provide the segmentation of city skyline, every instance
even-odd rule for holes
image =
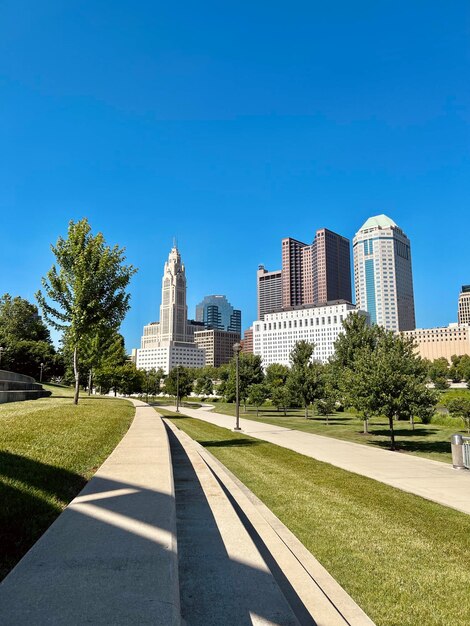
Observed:
[[[209,19],[197,4],[165,5],[145,1],[133,7],[126,2],[83,4],[27,1],[5,4],[0,30],[0,62],[2,102],[0,172],[0,210],[3,236],[0,248],[0,290],[32,300],[53,261],[49,246],[66,233],[68,221],[88,217],[94,232],[102,231],[108,243],[127,247],[127,260],[140,270],[131,283],[131,308],[122,328],[128,349],[139,343],[142,324],[157,319],[160,272],[175,235],[187,267],[189,316],[206,293],[222,293],[242,311],[244,328],[256,318],[256,267],[279,269],[279,241],[285,237],[311,242],[316,228],[324,227],[351,239],[369,216],[385,213],[398,223],[412,243],[416,325],[425,328],[456,321],[456,302],[461,285],[469,284],[470,252],[466,225],[470,192],[470,160],[468,154],[470,115],[468,32],[470,5],[462,0],[445,6],[441,3],[333,3],[302,2],[291,7],[268,3],[210,4]]]

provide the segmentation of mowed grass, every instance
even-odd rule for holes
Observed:
[[[370,420],[369,427],[369,434],[363,434],[363,422],[357,415],[345,412],[338,412],[328,416],[328,424],[325,417],[316,415],[312,417],[310,409],[309,419],[305,419],[303,410],[289,410],[287,416],[272,406],[261,406],[256,417],[256,408],[247,406],[247,413],[241,405],[241,417],[255,421],[259,421],[283,427],[367,445],[388,449],[390,445],[388,422],[385,418],[375,417]],[[462,420],[449,417],[436,416],[435,421],[429,424],[415,423],[414,431],[408,421],[399,421],[394,423],[396,442],[399,450],[403,453],[408,453],[423,457],[448,463],[452,463],[450,439],[454,433],[466,434]],[[236,414],[234,404],[218,402],[214,404],[214,411],[230,415]]]
[[[135,412],[134,407],[126,401],[103,398],[81,398],[77,407],[72,402],[73,389],[54,387],[52,397],[32,401],[0,404],[0,580],[4,577],[83,487],[87,481],[112,451],[129,427]]]
[[[268,506],[326,568],[376,623],[381,626],[468,626],[470,619],[470,516],[282,448],[195,419],[181,417],[164,410],[158,411],[172,417],[174,424],[204,446],[226,466]]]

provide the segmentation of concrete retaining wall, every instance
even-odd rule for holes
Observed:
[[[4,403],[38,399],[38,398],[51,396],[50,392],[43,389],[42,385],[38,383],[31,377],[13,372],[0,370],[0,404]]]

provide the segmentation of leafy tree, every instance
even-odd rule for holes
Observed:
[[[467,387],[470,388],[470,355],[462,355],[459,362],[458,367],[460,375],[460,379],[467,382]]]
[[[447,406],[449,412],[452,417],[456,417],[462,419],[467,429],[468,434],[470,434],[470,399],[466,397],[458,397],[452,399],[448,401]]]
[[[441,357],[431,362],[428,366],[428,370],[429,378],[434,385],[436,389],[442,390],[449,387],[448,379],[450,375],[449,368],[449,363],[445,357]]]
[[[134,363],[127,362],[123,365],[117,367],[118,384],[118,388],[121,393],[125,395],[130,395],[139,393],[143,391],[145,383],[145,372],[136,368]]]
[[[50,374],[54,371],[60,370],[59,361],[55,358],[56,352],[51,341],[49,331],[39,316],[37,307],[21,297],[12,297],[8,294],[4,294],[0,299],[0,344],[3,349],[1,367],[36,378],[40,378],[41,362],[43,366],[43,371]]]
[[[193,381],[190,373],[188,369],[181,365],[178,365],[171,370],[165,380],[164,389],[167,394],[177,397],[180,402],[181,398],[189,395],[193,388]]]
[[[324,390],[323,367],[320,362],[312,361],[314,345],[304,341],[299,341],[295,345],[290,354],[291,367],[287,381],[287,384],[293,398],[298,398],[305,410],[305,417],[308,418],[308,406],[316,400],[321,398]]]
[[[246,402],[248,395],[248,390],[251,385],[263,382],[264,376],[261,364],[261,356],[247,353],[240,353],[239,358],[239,399],[244,402],[246,412]],[[224,395],[228,402],[234,402],[236,394],[236,363],[235,356],[229,364],[228,377],[224,386]]]
[[[256,407],[256,415],[259,416],[259,407],[265,402],[268,397],[269,393],[266,385],[262,383],[258,383],[250,386],[248,390],[248,403]]]
[[[292,397],[290,389],[286,384],[282,386],[276,387],[271,391],[271,399],[274,405],[278,410],[282,410],[285,417],[287,414],[287,408],[291,406],[292,402]]]
[[[102,234],[92,235],[89,223],[85,218],[77,222],[70,221],[67,239],[59,238],[55,246],[50,246],[56,258],[57,266],[53,265],[42,282],[46,296],[39,290],[36,295],[46,320],[55,328],[66,332],[68,341],[73,351],[73,364],[75,380],[74,404],[78,404],[80,377],[80,352],[85,341],[102,327],[117,330],[129,307],[130,296],[125,291],[135,270],[131,265],[124,265],[124,249],[107,246]]]
[[[265,382],[269,389],[271,391],[280,386],[285,385],[289,374],[289,368],[288,366],[276,363],[274,363],[269,365],[266,369],[265,374]]]
[[[205,395],[207,396],[213,393],[213,379],[206,374],[203,374],[196,379],[195,384],[195,391],[197,394],[202,396]]]

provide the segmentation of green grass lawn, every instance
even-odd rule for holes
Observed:
[[[52,397],[31,401],[0,404],[0,581],[40,536],[81,489],[118,443],[130,425],[134,414],[134,408],[128,401],[82,396],[77,407],[72,404],[73,389],[43,385],[54,393]]]
[[[379,626],[467,626],[470,622],[470,516],[282,448],[193,419],[182,417],[161,409],[161,412],[172,416],[173,423],[203,445],[243,481],[282,521],[326,568]]]
[[[339,439],[388,449],[390,441],[388,425],[388,421],[384,418],[376,417],[369,422],[369,435],[363,434],[363,422],[357,415],[345,412],[338,412],[328,417],[328,425],[325,417],[315,415],[306,420],[303,410],[289,410],[287,418],[273,406],[261,406],[257,417],[255,407],[247,407],[247,412],[243,411],[242,404],[240,416],[244,418]],[[451,434],[466,432],[462,421],[446,416],[436,415],[431,424],[415,423],[414,431],[408,421],[399,421],[394,423],[395,429],[396,441],[400,451],[448,463],[452,463],[450,442]],[[230,403],[216,402],[214,411],[230,415],[235,415],[235,405]]]

